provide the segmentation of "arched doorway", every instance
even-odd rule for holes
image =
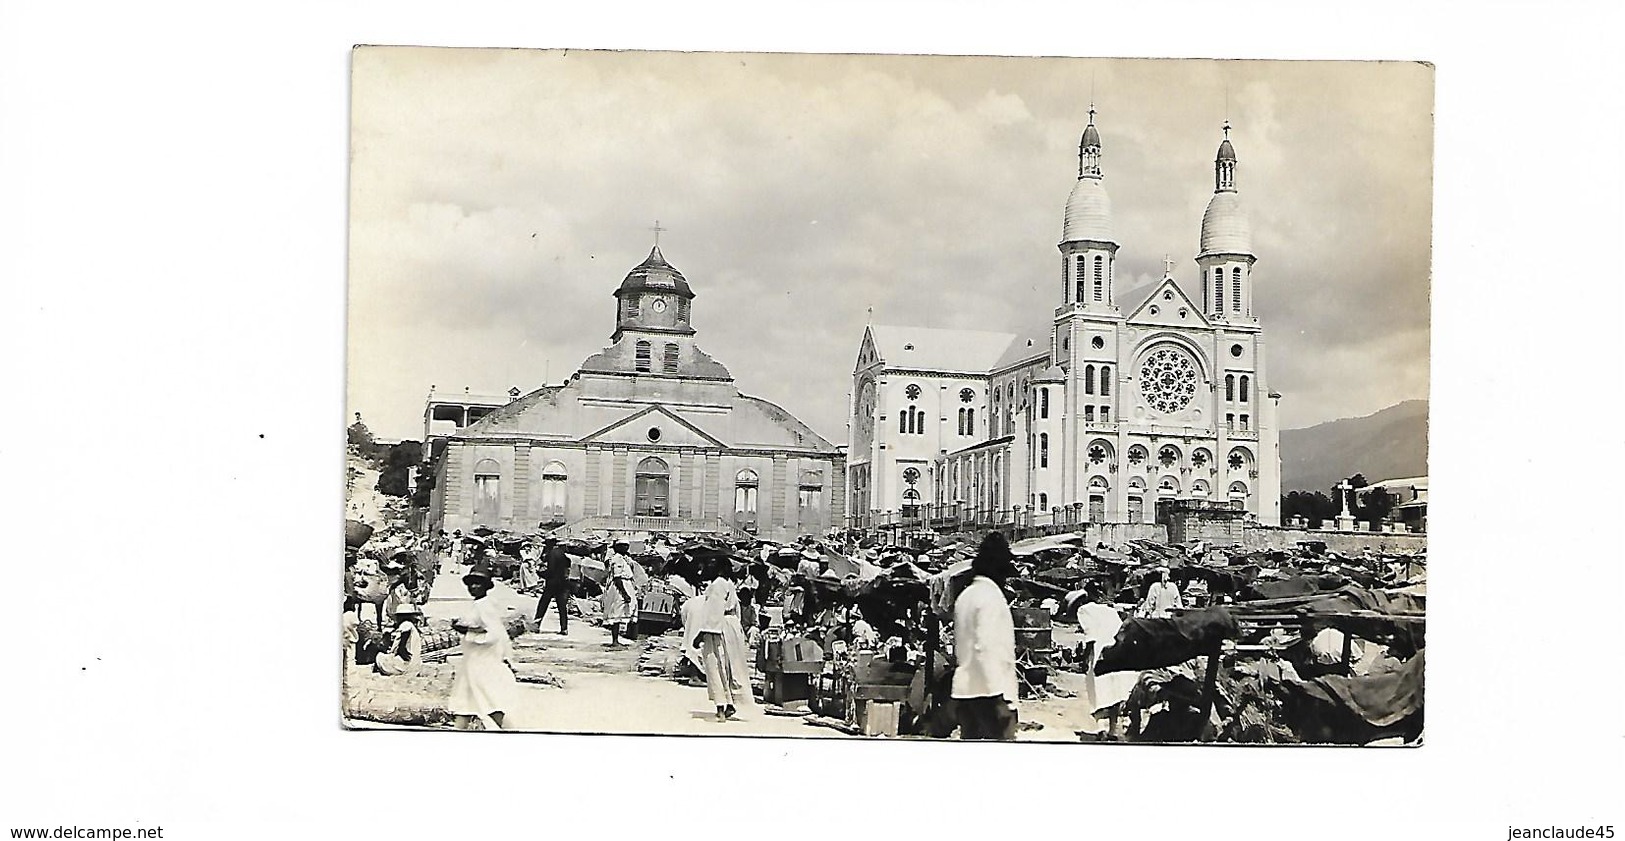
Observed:
[[[634,513],[640,516],[669,516],[668,502],[669,496],[669,468],[666,462],[658,458],[648,457],[638,463],[635,476],[635,502]]]

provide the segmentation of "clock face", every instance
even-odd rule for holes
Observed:
[[[663,313],[667,307],[666,301],[662,298],[656,298],[651,305],[651,309],[656,313]]]
[[[1195,363],[1185,352],[1170,346],[1165,346],[1154,351],[1144,359],[1139,374],[1139,387],[1148,405],[1161,413],[1172,413],[1182,410],[1192,402],[1196,392],[1197,370]]]

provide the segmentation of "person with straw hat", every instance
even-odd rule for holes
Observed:
[[[396,606],[393,612],[396,623],[383,652],[378,655],[374,663],[375,672],[390,676],[416,674],[420,669],[423,641],[416,624],[421,618],[421,612],[417,606],[411,603],[403,603]]]

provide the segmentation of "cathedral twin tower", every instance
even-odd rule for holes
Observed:
[[[1202,220],[1196,261],[1201,277],[1187,288],[1174,279],[1170,260],[1160,281],[1130,289],[1118,288],[1115,270],[1119,247],[1103,177],[1101,138],[1092,109],[1080,143],[1078,175],[1065,205],[1061,243],[1061,295],[1046,336],[873,325],[866,332],[854,373],[853,433],[849,442],[850,507],[856,519],[880,522],[949,516],[985,522],[1019,521],[1034,524],[1155,523],[1161,503],[1184,500],[1245,511],[1265,525],[1279,525],[1280,481],[1276,396],[1267,386],[1263,333],[1253,309],[1252,270],[1256,259],[1236,188],[1237,159],[1226,127],[1214,164],[1214,191]]]

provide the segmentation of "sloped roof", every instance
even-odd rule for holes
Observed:
[[[1050,329],[1022,331],[1012,340],[991,370],[1003,370],[1034,359],[1047,358],[1049,352]]]
[[[795,436],[799,445],[818,451],[834,451],[836,447],[786,410],[771,401],[741,393],[735,405],[736,411],[754,411],[767,420]]]
[[[1118,297],[1116,302],[1123,313],[1132,313],[1148,299],[1160,285],[1160,280],[1128,291]]]
[[[869,330],[878,353],[888,366],[915,369],[986,373],[994,368],[1003,354],[1017,338],[1014,334],[969,330],[959,330],[883,325],[870,325]]]

